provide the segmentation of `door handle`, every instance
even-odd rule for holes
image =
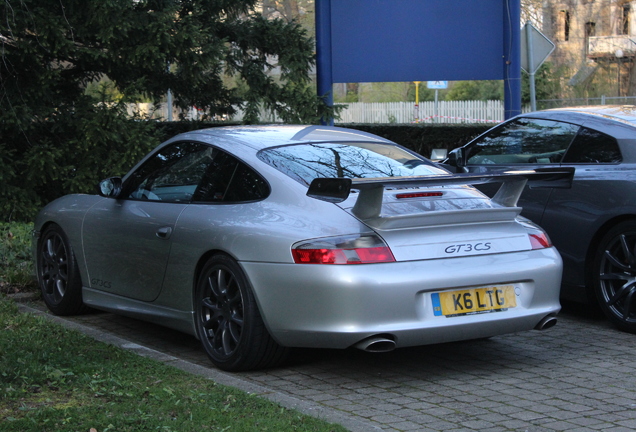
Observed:
[[[168,226],[169,227],[163,227],[159,228],[156,232],[156,236],[160,238],[165,239],[169,238],[172,232],[172,228]]]

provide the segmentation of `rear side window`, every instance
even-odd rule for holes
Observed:
[[[269,193],[269,188],[265,180],[252,169],[234,157],[222,151],[218,151],[204,176],[192,202],[242,202],[259,200],[267,197]]]
[[[562,163],[620,163],[622,160],[620,150],[615,138],[605,134],[588,128],[582,127],[564,157]]]
[[[259,152],[258,157],[265,162],[297,181],[308,186],[314,178],[362,178],[395,177],[441,174],[448,174],[443,170],[436,167],[430,162],[395,145],[371,143],[313,143],[284,146],[268,149]]]

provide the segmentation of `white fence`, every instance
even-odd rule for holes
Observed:
[[[448,124],[467,123],[498,123],[504,121],[504,106],[502,101],[440,101],[436,103],[432,101],[419,102],[418,107],[412,102],[370,103],[350,103],[342,110],[337,124],[352,123],[365,123],[369,124],[384,123],[444,123]],[[131,114],[136,111],[146,117],[166,120],[168,116],[167,105],[162,103],[156,110],[153,104],[140,104],[131,104],[128,109]],[[193,107],[187,112],[183,113],[186,119],[198,120],[203,114]],[[262,112],[260,118],[261,122],[268,123],[280,121],[272,113]],[[242,121],[242,114],[239,110],[237,115],[227,119],[233,121]],[[180,112],[175,109],[172,116],[175,120],[179,119]],[[523,112],[529,111],[525,106]]]
[[[412,123],[416,122],[433,123],[497,123],[504,120],[504,107],[502,101],[440,101],[436,103],[432,101],[424,101],[417,106],[412,102],[372,103],[349,103],[341,113],[337,123]]]

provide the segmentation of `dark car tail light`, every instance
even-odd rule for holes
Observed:
[[[295,263],[304,264],[361,264],[395,262],[395,259],[390,249],[380,237],[374,234],[343,236],[316,239],[299,242],[292,246],[292,254]]]

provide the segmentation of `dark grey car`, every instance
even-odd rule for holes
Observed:
[[[521,115],[491,129],[464,146],[451,152],[443,165],[455,172],[490,173],[516,168],[569,167],[576,169],[571,189],[528,189],[523,194],[518,204],[524,208],[522,214],[545,228],[565,261],[561,297],[566,300],[584,301],[588,300],[597,301],[609,320],[623,330],[636,333],[636,106],[597,106],[590,107],[555,109]],[[495,192],[484,185],[481,189],[488,194]]]

